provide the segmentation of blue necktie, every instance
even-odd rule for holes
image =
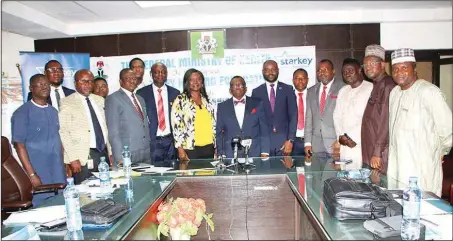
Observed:
[[[96,142],[96,149],[100,152],[104,151],[105,147],[106,147],[105,142],[105,141],[100,123],[99,122],[90,100],[87,96],[86,99],[89,108],[95,134]]]

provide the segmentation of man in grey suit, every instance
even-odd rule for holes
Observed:
[[[342,80],[334,79],[335,72],[333,64],[329,59],[324,59],[319,62],[317,70],[317,78],[319,82],[307,90],[307,106],[305,124],[305,154],[310,155],[313,153],[326,152],[332,154],[332,146],[337,138],[334,126],[333,115],[339,90],[344,86],[344,82]]]
[[[131,69],[127,68],[120,71],[120,89],[107,97],[105,103],[105,110],[108,132],[108,137],[112,147],[113,159],[113,164],[115,167],[122,162],[122,153],[124,146],[128,146],[131,152],[131,159],[132,163],[146,163],[151,164],[149,125],[149,121],[147,117],[145,102],[142,97],[135,95],[134,91],[137,87],[137,77]]]

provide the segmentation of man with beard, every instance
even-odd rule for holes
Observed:
[[[294,89],[297,100],[298,118],[296,136],[295,138],[292,155],[297,156],[301,156],[305,155],[304,129],[305,127],[305,117],[306,109],[307,85],[309,80],[307,71],[302,68],[298,68],[300,69],[295,70],[293,74],[293,83],[295,90]]]
[[[395,84],[391,77],[385,71],[385,49],[379,45],[368,45],[365,50],[365,57],[363,62],[365,75],[373,81],[373,88],[365,110],[362,122],[362,129],[361,133],[362,143],[362,160],[364,165],[369,166],[378,170],[385,174],[387,171],[388,147],[388,137],[389,127],[388,123],[389,105],[389,95]]]
[[[265,112],[269,127],[271,144],[270,145],[270,156],[290,155],[292,151],[297,125],[297,110],[296,97],[292,88],[290,85],[278,81],[279,70],[277,63],[273,60],[268,60],[264,62],[262,72],[265,83],[259,86],[252,91],[252,97],[260,99],[263,103]]]
[[[393,79],[398,86],[391,91],[389,99],[389,125],[390,129],[389,138],[389,151],[388,176],[398,180],[395,188],[404,188],[409,182],[411,176],[418,177],[418,185],[425,192],[432,192],[440,197],[442,189],[442,156],[448,154],[452,146],[452,112],[446,102],[445,97],[439,88],[425,80],[418,78],[415,57],[413,49],[398,49],[391,54]]]
[[[44,72],[50,84],[50,94],[47,100],[48,103],[54,107],[59,111],[60,101],[63,98],[75,92],[74,90],[62,86],[64,75],[63,69],[61,64],[56,60],[51,60],[46,63],[44,68]],[[29,91],[27,99],[28,101],[32,99],[32,95]]]
[[[145,87],[145,83],[143,83],[143,79],[144,75],[145,65],[144,61],[140,58],[136,57],[137,58],[133,58],[129,63],[129,68],[133,70],[133,71],[136,75],[137,79],[137,90],[142,88]]]
[[[337,138],[334,126],[333,116],[333,112],[335,108],[339,90],[344,86],[344,82],[341,80],[334,80],[335,70],[332,62],[328,59],[324,59],[319,62],[317,70],[317,78],[319,82],[308,89],[307,98],[307,106],[305,132],[305,154],[311,157],[311,153],[333,153],[332,146]]]
[[[337,136],[337,139],[334,144],[334,153],[339,150],[340,158],[343,159],[349,159],[354,162],[346,167],[349,169],[360,169],[362,165],[361,132],[361,126],[363,114],[373,87],[372,83],[365,81],[362,74],[360,62],[355,59],[348,58],[343,61],[342,76],[347,85],[339,90],[336,106],[333,115],[334,124]]]
[[[170,117],[171,105],[174,100],[180,93],[180,91],[166,84],[168,72],[167,71],[167,67],[162,63],[155,63],[151,68],[150,73],[153,79],[153,83],[138,90],[137,94],[141,96],[145,101],[147,109],[147,114],[150,122],[149,124],[149,128],[151,140],[151,154],[154,166],[171,166],[171,161],[175,156],[175,150],[173,142],[173,138]]]
[[[20,161],[33,186],[36,187],[45,184],[66,183],[65,178],[66,177],[63,162],[62,145],[59,133],[59,125],[58,112],[52,107],[48,106],[47,100],[50,93],[50,85],[45,75],[37,74],[30,78],[30,88],[32,99],[21,106],[14,112],[11,119],[12,137],[12,142],[17,152]],[[33,196],[33,206],[40,204],[46,198],[54,194],[39,194]]]

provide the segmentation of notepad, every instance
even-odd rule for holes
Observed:
[[[19,224],[36,223],[40,224],[52,221],[59,219],[65,218],[65,205],[58,205],[56,206],[52,206],[32,209],[25,211],[15,212],[10,215],[4,222],[5,225]]]
[[[420,216],[431,215],[445,214],[449,214],[450,213],[439,208],[425,200],[423,200],[421,201],[420,212]],[[402,205],[402,199],[395,199],[395,201],[396,201]]]

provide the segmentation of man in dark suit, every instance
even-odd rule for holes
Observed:
[[[171,160],[175,158],[175,149],[173,143],[173,138],[170,119],[171,105],[174,100],[180,93],[180,91],[170,86],[165,84],[167,77],[167,67],[162,63],[155,63],[151,68],[150,73],[153,79],[153,83],[138,90],[137,94],[141,96],[145,101],[147,109],[147,114],[150,121],[149,128],[151,140],[151,154],[154,166],[171,166]]]
[[[269,126],[271,144],[270,147],[270,156],[285,155],[291,155],[292,150],[298,122],[296,97],[294,93],[293,88],[289,85],[278,81],[279,70],[276,62],[272,60],[267,60],[263,65],[262,73],[266,83],[259,86],[252,91],[252,97],[258,98],[262,101]]]
[[[216,137],[217,155],[225,155],[229,158],[233,158],[233,150],[231,144],[231,139],[237,136],[243,139],[249,137],[252,139],[252,145],[249,151],[249,157],[261,157],[265,158],[269,156],[270,148],[270,142],[268,125],[264,111],[262,102],[258,99],[245,96],[247,89],[245,81],[241,76],[234,76],[230,82],[230,92],[233,96],[233,97],[219,104],[217,110]]]
[[[75,92],[75,90],[67,88],[62,86],[64,75],[63,69],[61,64],[56,60],[49,60],[45,65],[44,69],[44,73],[49,81],[51,89],[50,94],[47,100],[49,104],[56,108],[59,112],[60,100],[63,98]],[[27,99],[29,101],[33,97],[29,91]]]
[[[334,79],[335,73],[333,64],[329,59],[324,59],[319,62],[317,70],[317,78],[319,82],[308,89],[307,98],[307,106],[305,122],[305,154],[310,156],[309,152],[320,153],[333,153],[332,146],[337,138],[334,126],[333,115],[339,90],[344,86],[344,82],[340,79]]]
[[[105,111],[108,133],[108,138],[112,147],[113,159],[113,164],[115,167],[122,162],[122,153],[124,146],[128,146],[131,153],[131,159],[132,163],[146,163],[151,164],[150,142],[149,129],[149,121],[147,115],[145,102],[141,96],[138,96],[134,93],[137,86],[137,78],[135,73],[131,69],[127,68],[120,71],[120,84],[121,88],[107,97],[105,101]]]

